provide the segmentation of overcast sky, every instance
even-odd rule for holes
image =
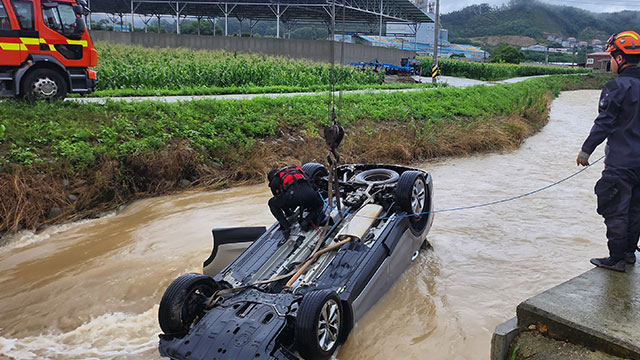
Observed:
[[[633,10],[637,11],[640,7],[640,0],[563,0],[551,1],[547,0],[542,1],[556,5],[564,5],[576,7],[595,12],[615,12],[625,10]],[[440,9],[441,13],[447,13],[458,10],[470,5],[485,3],[495,6],[501,5],[509,1],[503,0],[440,0]]]

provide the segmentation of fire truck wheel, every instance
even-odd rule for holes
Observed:
[[[23,87],[21,92],[24,98],[31,101],[38,100],[52,100],[65,98],[67,93],[67,86],[62,76],[56,71],[48,69],[36,69],[26,75],[23,83]]]

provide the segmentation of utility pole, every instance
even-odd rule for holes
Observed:
[[[547,46],[545,53],[545,65],[548,65],[549,63],[549,46]]]
[[[433,56],[432,79],[432,83],[437,83],[437,77],[435,73],[438,71],[438,49],[439,27],[439,0],[436,0],[436,11],[435,16],[434,33]]]

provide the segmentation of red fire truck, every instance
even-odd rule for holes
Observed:
[[[89,11],[86,0],[1,0],[0,9],[0,96],[11,97],[19,96],[31,100],[64,98],[69,93],[87,94],[94,91],[97,83],[96,73],[88,68],[97,66],[97,53],[94,48],[83,18]]]

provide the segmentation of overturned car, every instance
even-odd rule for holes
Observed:
[[[355,323],[375,304],[416,257],[419,250],[427,245],[426,236],[433,222],[432,181],[430,174],[422,170],[393,165],[341,165],[331,177],[323,164],[309,163],[301,167],[328,203],[341,205],[333,207],[326,206],[327,222],[304,232],[294,220],[289,238],[284,238],[277,222],[267,230],[263,227],[214,229],[214,246],[212,254],[204,263],[204,274],[185,274],[174,280],[166,290],[159,307],[159,323],[163,332],[160,336],[159,351],[162,356],[180,359],[327,359],[344,342]],[[247,247],[243,253],[220,271],[216,266],[216,256],[221,248],[234,247]],[[302,216],[300,208],[292,216]]]

